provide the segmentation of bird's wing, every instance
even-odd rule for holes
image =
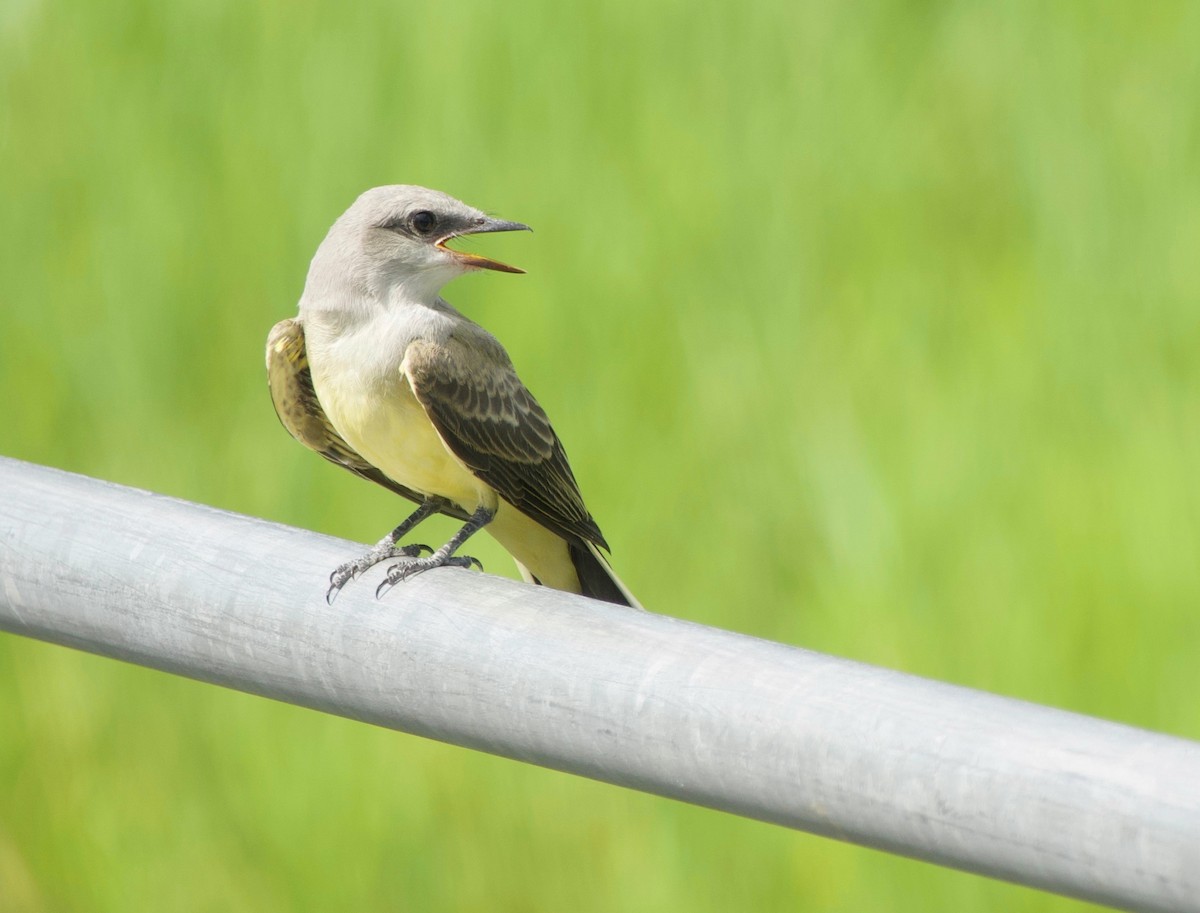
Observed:
[[[266,362],[269,389],[276,412],[285,429],[298,441],[330,461],[397,494],[418,503],[425,500],[420,494],[394,481],[364,459],[339,435],[330,422],[316,395],[307,358],[303,326],[299,319],[286,319],[273,326],[267,341]],[[466,514],[446,504],[443,511],[465,520]]]
[[[591,542],[608,549],[600,530],[587,511],[562,446],[542,408],[518,378],[507,357],[494,341],[486,345],[480,338],[452,335],[443,345],[419,340],[407,348],[401,370],[448,449],[510,504],[565,539]]]

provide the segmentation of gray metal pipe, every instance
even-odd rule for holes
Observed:
[[[327,573],[360,547],[340,540],[0,457],[0,628],[296,704],[637,789],[1114,906],[1140,910],[1200,911],[1200,744],[472,572],[442,569],[403,583],[377,602],[371,581],[349,585],[332,608],[323,602]]]

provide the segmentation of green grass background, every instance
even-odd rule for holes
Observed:
[[[478,247],[529,269],[529,276],[473,275],[448,288],[450,300],[498,334],[555,422],[623,577],[649,607],[665,613],[1189,737],[1200,738],[1200,306],[1200,8],[1193,4],[899,2],[801,3],[305,2],[3,0],[0,20],[0,453],[368,542],[393,525],[406,506],[307,453],[277,425],[265,388],[261,349],[271,323],[294,313],[308,261],[331,221],[369,185],[424,183],[535,227],[537,234],[489,238]],[[0,638],[0,911],[572,910],[1073,911],[1086,905],[297,709],[7,635]],[[474,549],[495,573],[511,565],[490,542]]]

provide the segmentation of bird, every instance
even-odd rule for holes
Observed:
[[[376,564],[393,559],[375,596],[419,573],[441,567],[483,567],[475,558],[457,552],[474,533],[485,528],[513,557],[525,581],[622,605],[642,608],[607,560],[608,544],[584,503],[563,446],[541,406],[523,383],[500,341],[441,297],[442,287],[471,271],[525,272],[497,260],[448,247],[451,240],[474,234],[530,230],[526,224],[495,218],[440,191],[412,185],[388,185],[367,190],[334,222],[311,261],[296,317],[282,320],[269,331],[266,349],[268,386],[279,421],[294,438],[326,459],[417,504],[416,509],[366,553],[331,572],[326,598],[330,605],[344,586]],[[460,530],[438,549],[400,542],[425,519],[440,512],[463,521]]]

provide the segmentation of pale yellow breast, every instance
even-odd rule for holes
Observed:
[[[469,511],[494,498],[489,487],[478,479],[447,449],[403,376],[399,372],[386,382],[365,383],[348,371],[337,377],[320,375],[314,371],[314,383],[320,400],[336,429],[361,456],[396,481],[421,493],[448,498]]]

